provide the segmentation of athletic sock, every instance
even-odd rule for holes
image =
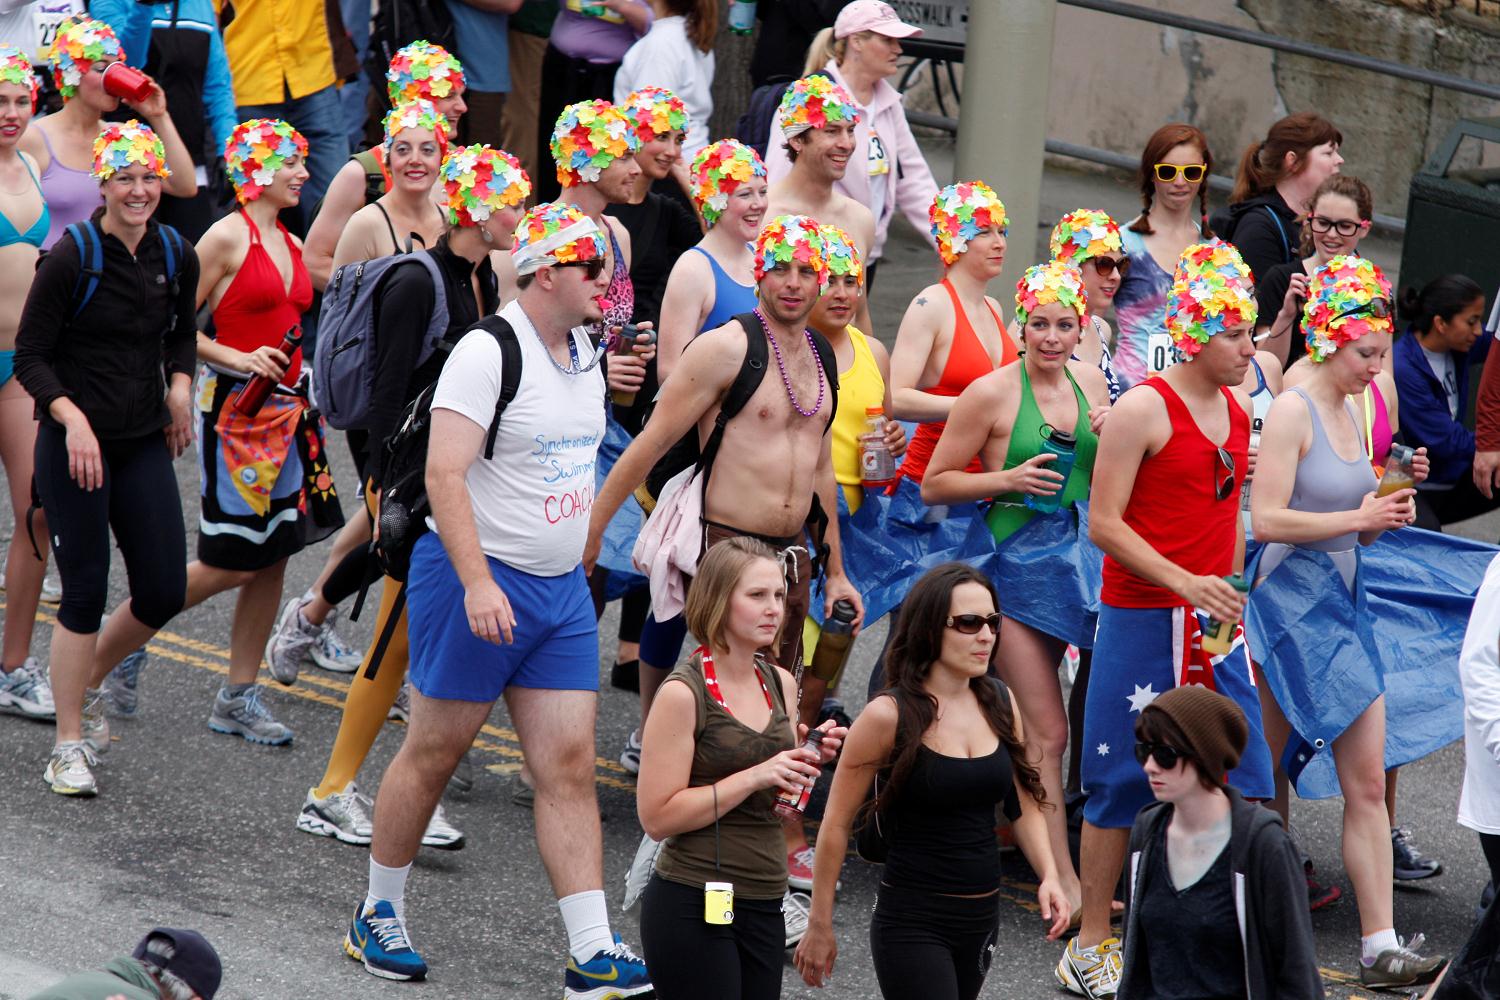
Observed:
[[[376,862],[372,856],[369,862],[369,880],[365,908],[370,909],[379,901],[386,901],[391,903],[397,917],[404,921],[404,888],[412,867],[410,863],[401,867],[387,867]]]
[[[615,945],[610,929],[605,895],[602,890],[590,890],[573,894],[557,901],[569,938],[569,951],[575,962],[581,965],[590,960],[601,951],[606,951]]]
[[[1367,966],[1372,966],[1382,952],[1399,947],[1399,942],[1394,929],[1386,929],[1361,938],[1362,946],[1362,963]]]

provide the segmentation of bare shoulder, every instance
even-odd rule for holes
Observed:
[[[1253,402],[1249,394],[1242,386],[1230,387],[1230,392],[1233,398],[1246,415],[1253,415]]]
[[[365,169],[359,161],[351,158],[344,163],[337,172],[334,179],[330,184],[327,194],[334,195],[348,195],[356,191],[362,194],[365,185],[366,173]]]
[[[1158,421],[1166,419],[1167,414],[1165,402],[1161,394],[1143,382],[1121,394],[1113,406],[1113,415],[1106,424],[1107,428],[1119,426],[1128,420],[1145,421]]]
[[[924,288],[909,302],[905,317],[935,326],[950,321],[953,314],[951,301],[943,286],[939,283]]]
[[[893,738],[899,717],[899,710],[894,696],[887,694],[880,694],[868,702],[857,718],[855,724],[866,723],[865,727],[889,733]]]
[[[243,217],[237,211],[219,219],[213,223],[195,245],[195,251],[201,256],[218,253],[246,253],[249,248],[249,229]]]

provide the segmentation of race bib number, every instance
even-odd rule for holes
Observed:
[[[67,18],[82,9],[82,5],[74,0],[38,0],[32,7],[32,20],[38,43],[37,52],[32,56],[37,63],[46,62],[51,47],[56,37],[60,24]]]
[[[1148,377],[1157,375],[1172,365],[1184,360],[1184,355],[1173,343],[1170,335],[1164,330],[1154,330],[1149,334],[1146,364]]]
[[[889,162],[885,147],[879,135],[872,130],[867,151],[868,176],[883,176],[889,173]]]

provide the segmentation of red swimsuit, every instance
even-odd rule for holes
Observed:
[[[259,230],[247,214],[240,212],[250,232],[250,247],[245,259],[214,311],[216,342],[248,353],[265,346],[279,346],[287,330],[299,324],[302,314],[312,305],[313,293],[309,274],[303,262],[301,250],[278,221],[277,227],[286,241],[293,265],[289,292],[280,272],[262,244]],[[300,375],[302,354],[297,351],[281,383],[288,387],[294,386]]]

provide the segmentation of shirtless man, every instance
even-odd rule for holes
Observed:
[[[788,175],[770,186],[767,216],[802,215],[842,229],[853,238],[862,259],[868,259],[875,238],[876,222],[869,208],[835,189],[834,184],[843,178],[855,149],[855,130],[862,113],[848,92],[822,75],[814,75],[795,82],[785,93],[778,114],[792,168]],[[862,301],[853,325],[874,336],[867,300]],[[815,128],[814,120],[824,122]]]

